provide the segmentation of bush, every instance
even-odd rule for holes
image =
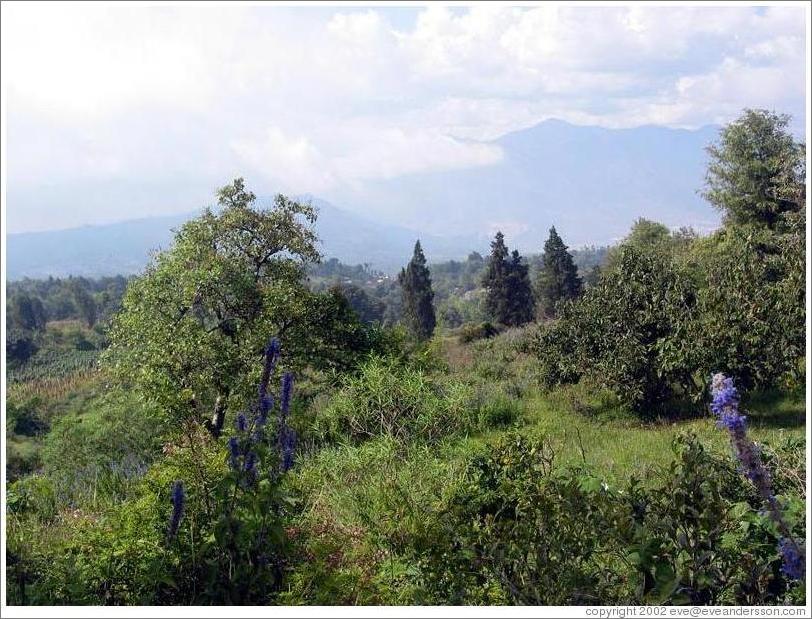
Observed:
[[[803,380],[800,361],[805,355],[806,330],[803,232],[778,236],[774,233],[727,229],[717,237],[715,251],[707,259],[707,285],[700,290],[698,301],[698,319],[692,329],[691,337],[695,344],[703,374],[719,370],[732,377],[745,389],[778,387],[786,377],[799,384]]]
[[[498,334],[499,332],[498,328],[489,322],[483,322],[476,324],[468,324],[464,325],[459,329],[458,336],[460,343],[469,343],[477,340],[491,338]]]
[[[319,440],[333,440],[345,437],[357,442],[380,434],[401,438],[420,437],[429,441],[473,426],[473,414],[466,406],[466,391],[464,386],[451,382],[443,382],[433,378],[423,370],[400,364],[390,359],[375,357],[362,365],[359,375],[345,379],[343,387],[331,399],[324,410],[320,411],[314,421],[313,432]]]
[[[731,459],[713,456],[692,436],[680,436],[674,443],[674,459],[668,470],[651,474],[642,482],[632,479],[621,488],[611,488],[584,468],[557,468],[551,449],[543,439],[508,436],[471,461],[466,480],[427,525],[425,537],[415,537],[413,550],[419,561],[428,603],[481,604],[663,604],[690,603],[694,605],[804,603],[803,583],[788,581],[782,572],[777,543],[779,534],[769,517],[763,514],[760,498],[749,481],[739,474]],[[804,539],[803,501],[796,495],[785,495],[781,497],[796,538]]]
[[[642,414],[652,414],[678,392],[695,396],[704,392],[694,380],[692,373],[696,366],[692,344],[687,338],[688,328],[696,313],[696,290],[689,278],[668,260],[654,252],[644,252],[632,247],[623,247],[617,269],[607,273],[577,301],[564,304],[560,309],[560,320],[542,331],[536,341],[536,353],[542,362],[542,378],[548,385],[577,381],[582,375],[589,376],[596,385],[611,390],[624,405]]]

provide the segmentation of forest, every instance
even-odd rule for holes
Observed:
[[[522,256],[499,231],[488,254],[434,264],[417,239],[411,260],[395,275],[319,255],[317,208],[281,195],[265,210],[241,177],[217,190],[217,205],[178,228],[173,244],[136,277],[25,279],[7,284],[6,366],[7,596],[12,605],[612,605],[805,605],[806,147],[788,132],[789,116],[747,109],[709,144],[704,198],[720,212],[722,224],[710,234],[673,228],[641,216],[615,245],[570,249],[553,224],[535,253]]]

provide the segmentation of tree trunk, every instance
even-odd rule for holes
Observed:
[[[216,438],[220,437],[224,423],[226,408],[226,397],[219,394],[215,402],[213,413],[211,421],[207,424],[212,435]]]

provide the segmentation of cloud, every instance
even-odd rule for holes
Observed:
[[[280,189],[324,194],[352,188],[359,192],[375,180],[428,171],[494,165],[501,160],[501,150],[488,141],[551,117],[608,127],[627,127],[650,123],[686,127],[729,121],[744,107],[768,107],[796,115],[796,129],[805,126],[805,8],[798,6],[653,7],[644,5],[591,7],[547,4],[531,8],[488,5],[402,9],[331,7],[71,5],[10,3],[2,11],[3,79],[7,84],[9,184],[18,192],[36,192],[41,185],[77,181],[162,185],[179,180],[211,189],[232,175],[243,174],[259,183],[258,191]],[[9,211],[10,229],[41,227],[41,214]],[[70,212],[59,212],[47,225],[73,224]]]

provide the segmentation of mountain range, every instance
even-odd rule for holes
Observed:
[[[362,189],[335,191],[319,197],[305,195],[320,209],[317,225],[324,255],[349,263],[365,263],[391,273],[407,261],[416,238],[420,238],[430,262],[463,257],[471,251],[487,252],[489,238],[498,228],[504,231],[509,245],[524,252],[539,252],[552,224],[571,247],[611,243],[622,237],[637,217],[646,217],[673,227],[692,226],[702,233],[716,227],[719,217],[697,193],[702,186],[706,161],[704,148],[716,138],[719,128],[711,126],[693,130],[646,126],[629,129],[608,129],[550,120],[489,142],[502,153],[499,162],[487,166],[413,174],[365,183]],[[146,263],[150,252],[170,246],[172,231],[196,213],[178,214],[61,230],[7,235],[7,278],[79,275],[91,276],[138,273]]]

